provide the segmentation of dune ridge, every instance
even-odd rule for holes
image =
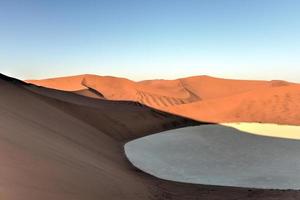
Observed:
[[[278,80],[266,81],[236,80],[217,78],[206,76],[197,76],[177,79],[175,80],[150,80],[135,82],[127,79],[114,77],[90,75],[81,75],[79,76],[27,81],[28,82],[42,86],[56,89],[76,92],[83,95],[92,96],[87,94],[78,92],[78,88],[84,87],[86,89],[97,91],[104,98],[111,100],[125,100],[138,102],[151,107],[170,113],[200,121],[207,121],[215,123],[234,122],[253,122],[272,123],[292,125],[300,125],[300,117],[299,113],[300,107],[300,84]]]
[[[2,199],[23,200],[48,200],[53,199],[62,200],[69,199],[80,200],[109,199],[114,200],[125,199],[165,200],[169,199],[176,200],[206,200],[210,199],[223,200],[243,199],[247,200],[262,199],[266,200],[283,199],[291,200],[300,198],[300,193],[296,191],[265,190],[210,186],[178,183],[159,179],[149,175],[133,167],[125,157],[123,146],[127,141],[165,130],[192,125],[199,125],[199,123],[188,119],[166,113],[135,102],[127,101],[112,101],[87,97],[70,92],[38,87],[0,74],[0,125],[1,129],[0,136],[0,193]]]

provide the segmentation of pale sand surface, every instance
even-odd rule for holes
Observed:
[[[222,125],[234,128],[244,132],[265,136],[282,138],[293,139],[300,139],[300,126],[284,125],[274,124],[254,123],[248,123],[243,122],[239,123],[222,123]]]
[[[215,185],[254,188],[279,189],[300,189],[300,141],[260,136],[246,133],[230,127],[219,125],[203,125],[203,126],[183,128],[164,132],[132,141],[125,145],[125,151],[130,161],[136,166],[146,172],[155,176],[168,180],[209,185]]]

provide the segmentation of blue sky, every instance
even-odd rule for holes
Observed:
[[[204,74],[228,78],[253,79],[283,79],[300,82],[300,1],[296,0],[126,0],[108,0],[104,1],[80,0],[69,1],[65,0],[0,0],[0,72],[23,79],[40,78],[88,73],[128,77],[135,80],[158,78],[172,79],[179,77]]]

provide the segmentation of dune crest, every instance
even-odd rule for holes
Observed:
[[[175,182],[159,179],[144,173],[130,164],[124,153],[123,145],[128,141],[159,132],[171,129],[193,125],[200,125],[205,124],[157,110],[137,102],[129,101],[112,101],[87,97],[75,93],[35,86],[0,74],[0,125],[1,129],[0,134],[0,190],[1,198],[13,200],[64,200],[68,199],[85,200],[97,200],[101,199],[120,200],[184,200],[228,200],[239,199],[250,200],[283,199],[300,199],[300,194],[296,191],[269,190],[211,186]],[[83,89],[77,85],[75,89]]]
[[[197,76],[184,78],[173,80],[150,80],[135,82],[127,79],[115,77],[91,75],[80,75],[78,76],[67,77],[39,80],[32,80],[27,82],[39,85],[45,87],[74,92],[83,95],[111,100],[125,100],[138,102],[151,107],[167,112],[201,121],[207,121],[216,123],[231,122],[255,122],[300,125],[300,115],[298,111],[300,110],[300,85],[280,80],[264,81],[236,80],[217,78],[206,76]],[[96,96],[95,92],[99,93]]]

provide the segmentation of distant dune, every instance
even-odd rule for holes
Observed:
[[[215,78],[208,76],[198,76],[172,80],[149,80],[137,82],[122,78],[104,76],[88,75],[79,75],[81,76],[65,77],[41,80],[31,80],[27,82],[42,86],[61,90],[70,91],[87,96],[112,100],[126,100],[138,102],[160,110],[201,121],[215,122],[219,123],[226,122],[252,122],[273,123],[295,125],[300,125],[300,85],[280,80],[266,81],[233,80],[227,79]]]
[[[100,90],[101,84],[86,79],[83,86],[81,78],[76,77],[71,88],[67,82],[64,89],[51,81],[53,87],[75,92],[62,91],[35,86],[0,74],[0,128],[0,198],[12,200],[64,200],[68,199],[77,200],[97,200],[101,199],[114,200],[196,200],[232,200],[236,199],[251,200],[277,200],[281,199],[292,200],[300,198],[300,193],[296,191],[264,190],[210,186],[180,183],[158,179],[139,170],[132,166],[125,157],[123,146],[127,141],[166,130],[186,126],[204,124],[192,120],[163,112],[134,101],[117,101],[121,94],[126,95],[126,87],[120,87],[121,83],[116,82],[114,78],[104,77],[106,84],[113,80],[112,84],[106,86],[106,90]],[[169,89],[165,96],[180,99],[188,99],[193,102],[199,101],[197,92],[182,86],[182,81],[171,81],[168,87],[181,91],[177,96],[171,96],[173,90]],[[87,89],[96,90],[103,95],[102,99],[86,97],[75,93]],[[164,89],[152,89],[153,82],[137,83],[146,88],[143,92],[152,92],[161,97]],[[134,90],[136,83],[125,79],[121,80]],[[116,91],[125,93],[114,93],[109,90],[110,86]],[[116,101],[105,100],[108,98],[116,99]],[[139,93],[131,92],[132,96]]]
[[[203,101],[196,102],[191,104],[174,107],[169,109],[170,112],[190,117],[190,118],[219,123],[226,122],[248,122],[271,123],[295,125],[300,125],[300,85],[292,84],[291,85],[278,87],[272,87],[260,88],[246,92],[240,93],[234,95]]]

